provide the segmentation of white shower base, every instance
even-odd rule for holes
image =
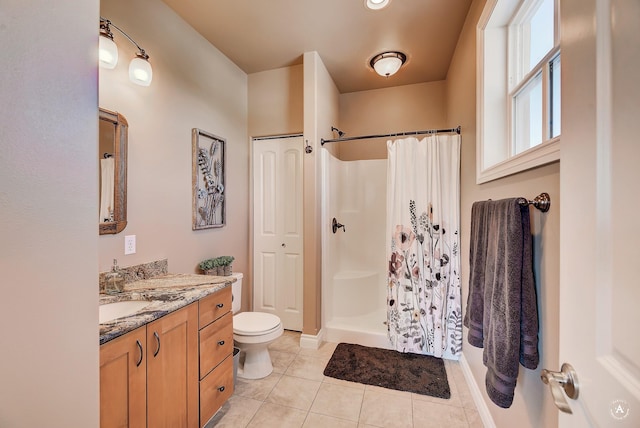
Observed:
[[[385,310],[376,312],[356,317],[349,317],[335,318],[329,321],[325,325],[325,340],[328,342],[338,343],[343,342],[387,349],[391,349],[389,340],[387,336],[386,317]]]
[[[331,317],[325,324],[325,337],[327,341],[336,343],[341,342],[351,343],[388,349],[390,345],[387,335],[386,318],[386,310],[382,303],[384,298],[380,292],[381,287],[378,273],[371,271],[363,271],[350,270],[337,272],[333,278],[333,293]]]

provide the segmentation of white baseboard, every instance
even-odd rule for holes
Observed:
[[[300,341],[300,348],[313,349],[318,350],[323,341],[324,332],[325,331],[321,329],[317,335],[301,334]]]
[[[488,407],[478,386],[464,355],[462,354],[459,361],[462,370],[466,381],[469,387],[470,392],[473,398],[480,417],[485,428],[496,428],[495,422],[494,422]]]

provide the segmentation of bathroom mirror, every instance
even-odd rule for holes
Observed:
[[[118,113],[99,108],[99,146],[98,150],[99,174],[99,234],[116,234],[124,230],[127,224],[127,144],[128,124],[124,116]]]

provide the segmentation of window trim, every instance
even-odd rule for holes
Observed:
[[[476,183],[480,184],[560,160],[560,136],[545,141],[518,154],[511,155],[511,148],[513,124],[513,110],[511,104],[511,95],[514,88],[509,83],[509,68],[507,51],[510,42],[509,29],[512,18],[521,5],[519,1],[503,1],[498,5],[499,0],[488,0],[478,23],[476,31],[477,40],[476,59],[477,76],[476,103],[477,138],[476,143]],[[541,61],[548,61],[560,53],[557,42],[559,36],[556,30],[556,46]],[[556,17],[556,28],[560,17]],[[558,15],[557,0],[555,6]]]

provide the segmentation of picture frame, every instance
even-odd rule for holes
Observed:
[[[226,200],[225,178],[226,140],[222,138],[198,128],[192,128],[192,230],[197,230],[223,227],[226,223]]]

